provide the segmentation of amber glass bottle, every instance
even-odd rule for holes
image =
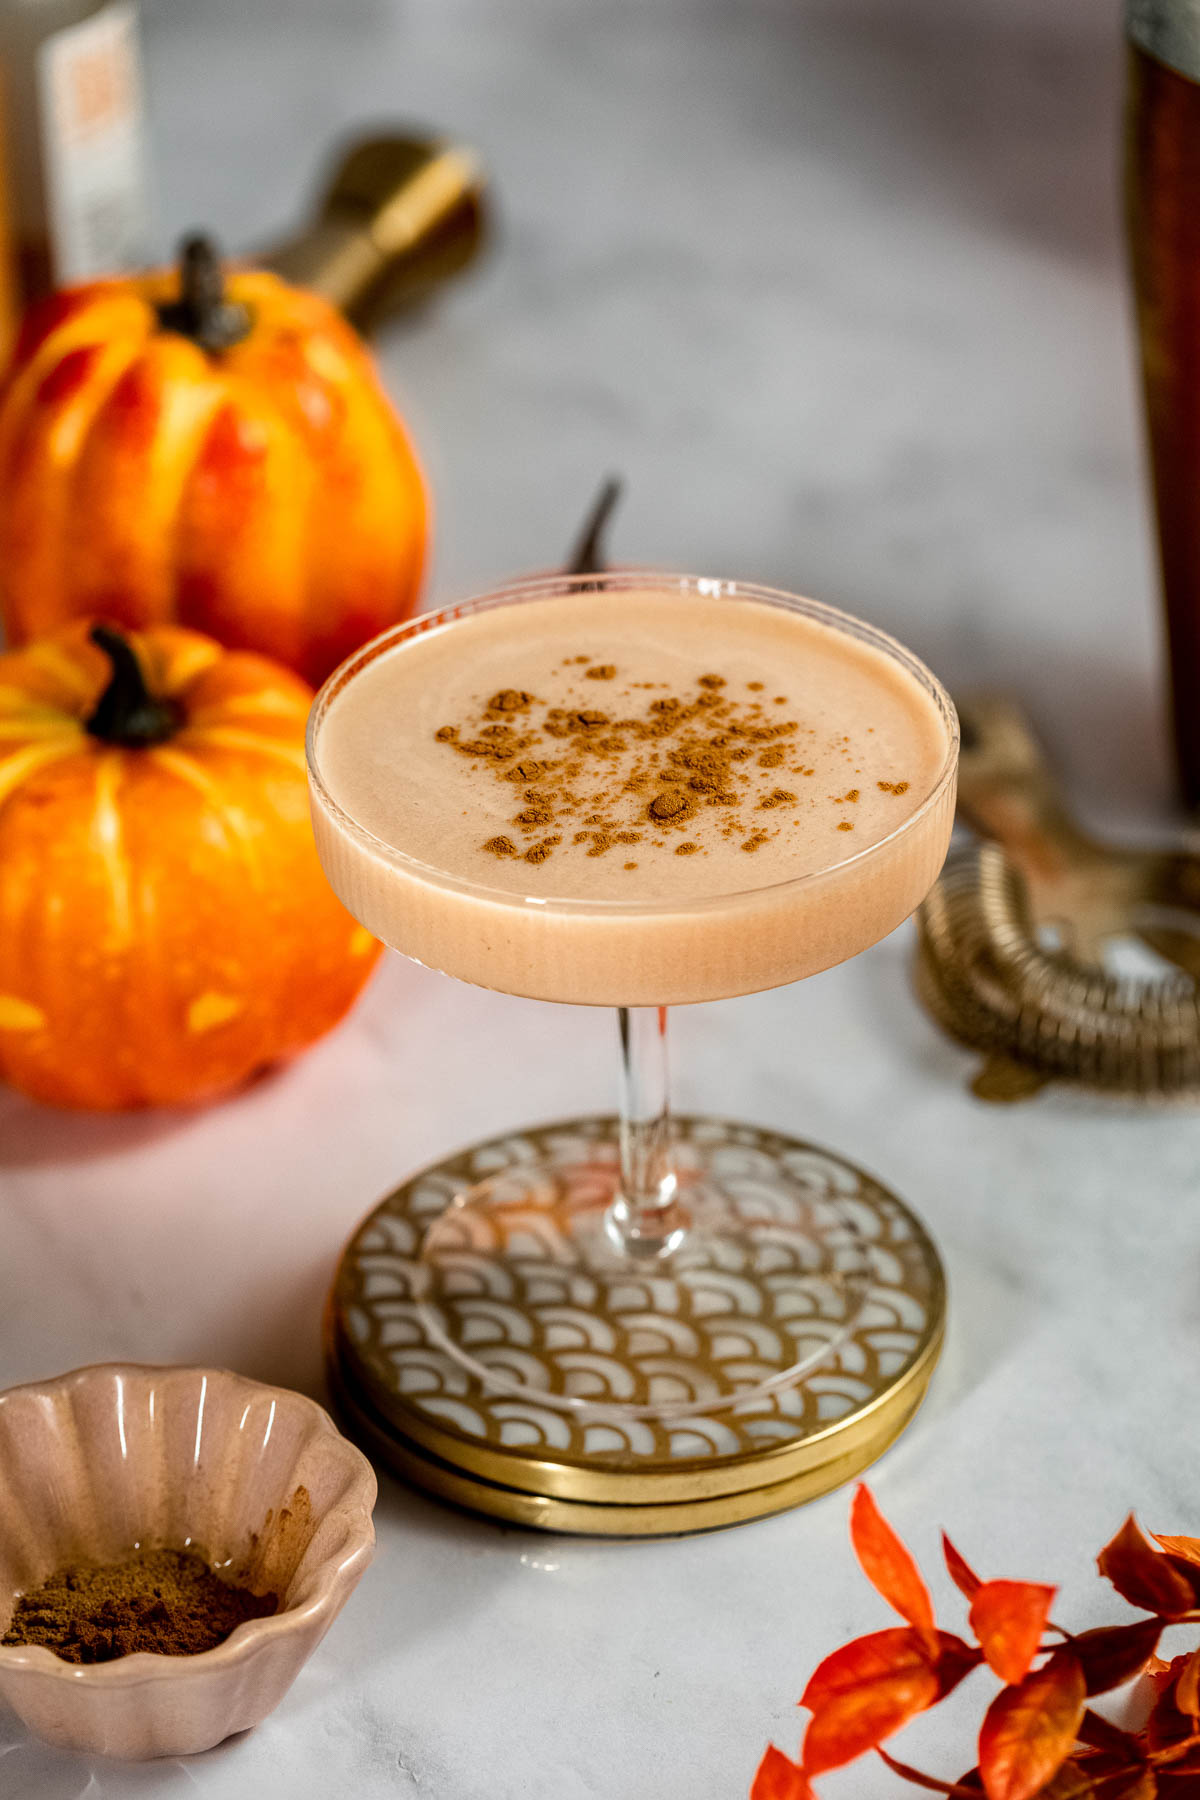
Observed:
[[[3,368],[14,341],[19,307],[17,288],[15,251],[11,204],[11,189],[5,153],[5,142],[3,93],[0,89],[0,373]]]
[[[1187,804],[1200,807],[1200,0],[1130,0],[1127,13],[1129,52],[1126,127],[1126,209],[1137,309],[1153,484],[1170,657],[1175,740],[1181,784]]]

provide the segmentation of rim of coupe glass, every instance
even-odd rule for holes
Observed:
[[[930,670],[892,636],[832,606],[765,586],[659,570],[624,568],[599,574],[542,576],[513,582],[413,618],[374,637],[335,669],[315,695],[306,730],[306,753],[310,783],[322,807],[344,831],[382,859],[419,877],[422,882],[508,907],[532,907],[562,913],[644,916],[700,911],[816,885],[877,856],[916,827],[938,803],[956,774],[960,734],[958,717],[950,696]],[[653,901],[522,894],[459,877],[401,851],[364,827],[334,800],[319,769],[316,740],[322,721],[337,697],[365,667],[407,640],[451,627],[459,620],[506,605],[599,588],[612,590],[649,588],[664,592],[695,593],[708,597],[756,601],[801,614],[879,650],[901,666],[933,700],[948,730],[946,755],[928,795],[892,832],[856,853],[824,868],[768,883],[714,894]]]

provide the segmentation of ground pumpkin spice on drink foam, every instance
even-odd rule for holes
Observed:
[[[760,701],[734,697],[727,677],[715,672],[699,675],[692,691],[658,693],[631,713],[613,714],[592,706],[575,709],[545,705],[527,689],[505,688],[493,693],[472,715],[439,727],[434,738],[496,780],[516,787],[509,831],[490,837],[481,848],[499,858],[522,857],[533,866],[547,861],[567,837],[593,857],[649,839],[658,848],[709,808],[717,813],[717,832],[751,855],[787,827],[744,816],[794,806],[799,790],[779,785],[764,794],[749,770],[779,770],[801,781],[813,775],[800,749],[801,727],[796,719],[768,714]],[[620,672],[614,663],[593,664],[586,655],[567,659],[585,665],[587,678],[612,683]],[[690,835],[674,848],[677,855],[707,854]],[[827,798],[838,809],[858,799],[857,790]],[[762,682],[748,682],[748,693],[762,692]],[[771,705],[786,704],[786,696],[776,696]]]
[[[240,1623],[276,1614],[280,1602],[275,1594],[258,1595],[219,1577],[196,1551],[144,1550],[114,1563],[79,1562],[54,1573],[44,1584],[19,1598],[12,1622],[0,1643],[46,1647],[68,1662],[82,1664],[104,1663],[138,1651],[179,1656],[200,1653],[221,1644]]]

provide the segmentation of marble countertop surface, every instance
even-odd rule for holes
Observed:
[[[438,492],[439,544],[429,597],[447,599],[560,556],[601,476],[616,468],[629,482],[613,553],[811,591],[895,630],[956,686],[999,684],[1023,695],[1088,817],[1148,833],[1167,816],[1156,616],[1117,202],[1120,53],[1113,7],[916,0],[259,0],[149,0],[145,10],[164,240],[202,220],[237,247],[271,240],[292,219],[330,141],[362,122],[424,119],[476,142],[495,175],[501,231],[486,269],[379,344],[388,383],[411,417]],[[952,1287],[948,1347],[925,1408],[872,1476],[879,1500],[934,1573],[939,1523],[986,1572],[1063,1580],[1062,1618],[1080,1628],[1110,1615],[1090,1559],[1132,1505],[1155,1530],[1200,1530],[1200,1451],[1190,1438],[1200,1369],[1200,1118],[1049,1092],[1009,1110],[970,1096],[971,1058],[942,1038],[913,1000],[907,929],[853,963],[795,988],[680,1014],[673,1029],[677,1097],[825,1141],[878,1173],[918,1208],[941,1244]],[[261,1799],[737,1800],[768,1738],[796,1749],[798,1693],[822,1654],[889,1619],[850,1560],[844,1491],[782,1517],[705,1538],[626,1545],[537,1536],[456,1515],[384,1478],[377,1561],[328,1640],[267,1724],[199,1759],[129,1768],[45,1750],[0,1715],[0,1795],[17,1800]],[[105,1358],[213,1362],[320,1394],[319,1311],[340,1243],[384,1189],[433,1158],[506,1126],[610,1107],[613,1021],[467,988],[391,957],[348,1023],[308,1057],[198,1115],[87,1120],[0,1097],[0,1386]],[[952,1777],[971,1762],[971,1699],[918,1723],[902,1752]],[[879,1800],[902,1789],[870,1762],[821,1784],[823,1796]]]

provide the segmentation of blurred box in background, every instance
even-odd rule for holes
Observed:
[[[3,125],[12,252],[20,301],[25,303],[54,287],[145,262],[149,238],[147,154],[137,12],[132,0],[0,0],[0,115]]]

